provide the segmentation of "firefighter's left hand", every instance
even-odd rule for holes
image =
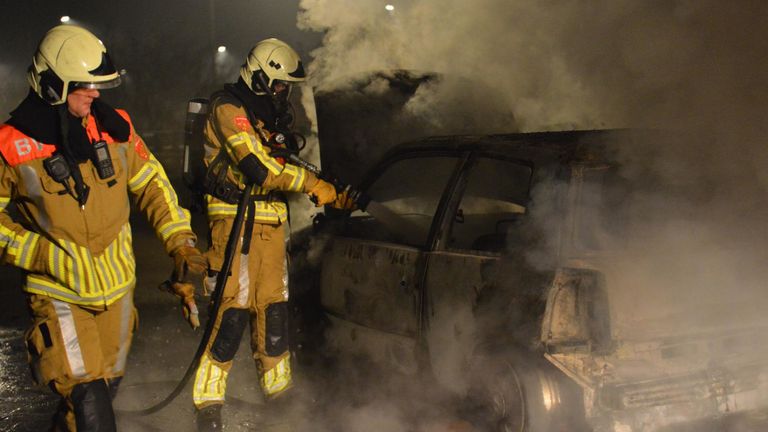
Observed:
[[[312,188],[308,193],[313,199],[317,207],[320,207],[333,202],[336,200],[337,194],[335,187],[331,184],[318,178],[318,182]]]
[[[173,253],[174,267],[172,278],[173,282],[187,282],[189,274],[198,275],[202,275],[209,265],[206,258],[195,246],[185,246],[178,247]]]
[[[181,299],[182,311],[185,320],[189,323],[193,330],[194,330],[200,326],[199,315],[198,309],[195,300],[194,293],[195,289],[193,284],[180,282],[171,282],[171,290],[175,295]]]

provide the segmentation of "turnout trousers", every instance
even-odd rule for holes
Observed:
[[[198,409],[211,405],[224,403],[227,377],[245,329],[248,325],[251,331],[250,344],[262,391],[268,399],[280,394],[291,386],[291,371],[288,341],[288,266],[286,250],[285,230],[282,224],[266,224],[254,223],[250,244],[246,254],[242,249],[241,235],[233,261],[231,273],[224,288],[222,301],[210,340],[196,372],[193,393],[193,402]],[[211,221],[212,248],[208,253],[213,271],[218,269],[215,265],[223,260],[224,251],[233,222],[232,217]]]
[[[94,310],[42,295],[28,294],[27,299],[33,322],[25,336],[31,369],[35,380],[38,384],[47,385],[56,393],[62,396],[62,402],[56,416],[56,428],[66,427],[71,431],[82,430],[93,431],[114,430],[114,416],[111,403],[124,372],[126,361],[137,320],[137,314],[133,304],[133,289],[123,296],[104,310]]]

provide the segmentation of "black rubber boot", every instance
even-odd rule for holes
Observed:
[[[108,385],[105,380],[101,379],[95,381],[79,384],[74,387],[70,397],[73,405],[77,429],[78,432],[116,432],[116,427],[115,418],[111,402]]]
[[[52,419],[52,425],[48,432],[67,432],[68,428],[66,420],[67,408],[66,402],[62,399],[59,404],[55,413]]]
[[[221,417],[221,411],[222,405],[218,404],[205,407],[197,411],[197,428],[198,432],[216,432],[224,430]]]

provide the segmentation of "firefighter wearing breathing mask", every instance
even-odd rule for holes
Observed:
[[[251,204],[233,262],[231,275],[226,283],[211,339],[198,367],[193,388],[193,402],[198,410],[197,419],[199,431],[221,430],[221,407],[224,402],[227,377],[245,328],[250,325],[252,351],[264,396],[269,401],[283,394],[292,385],[290,356],[287,337],[289,313],[288,266],[286,248],[288,208],[284,192],[306,193],[320,206],[334,202],[338,194],[333,186],[300,167],[285,162],[285,158],[278,156],[283,144],[281,130],[290,123],[289,97],[292,85],[305,81],[305,73],[299,55],[286,43],[273,38],[261,41],[251,50],[236,82],[213,94],[204,133],[206,138],[206,201],[212,247],[207,252],[210,267],[205,286],[214,286],[215,277],[223,262],[226,244],[236,212],[239,195],[247,183],[255,185]]]
[[[34,378],[63,397],[52,430],[116,431],[112,402],[123,374],[136,320],[133,298],[136,276],[129,221],[130,195],[149,220],[175,264],[176,283],[172,284],[188,312],[196,312],[192,286],[184,281],[189,273],[203,273],[207,261],[196,248],[188,212],[179,206],[176,195],[164,171],[135,130],[127,113],[113,108],[99,99],[101,90],[117,86],[121,80],[102,42],[86,29],[72,25],[60,25],[48,31],[40,43],[27,76],[32,89],[0,129],[0,255],[3,262],[26,270],[23,286],[33,322],[25,336]],[[14,205],[19,216],[13,218],[8,206]],[[193,313],[187,314],[191,323],[197,319]]]

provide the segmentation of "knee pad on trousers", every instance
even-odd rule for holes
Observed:
[[[113,377],[115,378],[108,379],[108,386],[111,400],[114,400],[117,395],[118,389],[120,384],[123,377]]]
[[[288,335],[289,311],[287,302],[271,303],[266,310],[266,331],[265,350],[267,355],[271,357],[277,356],[282,354],[288,350]]]
[[[73,404],[76,423],[78,432],[116,432],[115,418],[111,402],[108,385],[105,380],[100,379],[90,382],[77,384],[73,389],[70,398]]]
[[[242,309],[232,308],[225,311],[222,316],[220,327],[211,348],[211,355],[216,361],[223,362],[227,362],[233,359],[236,353],[242,338],[243,332],[249,320],[249,313],[247,309]]]

